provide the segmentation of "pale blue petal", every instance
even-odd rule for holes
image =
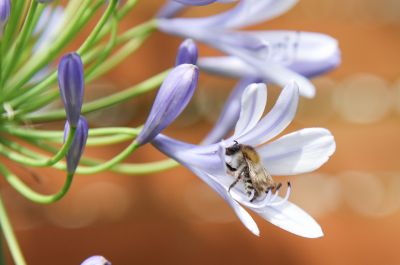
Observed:
[[[219,118],[209,133],[202,142],[204,144],[209,144],[218,142],[226,136],[228,132],[232,130],[237,122],[239,118],[240,112],[241,98],[244,90],[248,85],[252,83],[257,83],[261,81],[256,78],[244,78],[238,83],[231,93],[229,97],[226,101],[222,111]]]
[[[260,38],[255,34],[249,34],[242,32],[225,31],[218,28],[212,29],[207,28],[191,27],[181,23],[178,19],[157,19],[157,25],[160,30],[169,34],[176,35],[186,38],[190,38],[201,41],[222,51],[227,52],[225,51],[241,54],[250,58],[257,58],[261,60],[264,60],[268,58],[268,43]]]
[[[259,32],[249,32],[249,34],[257,36],[269,44],[269,56],[265,63],[264,67],[268,67],[270,61],[280,64],[306,77],[312,77],[336,68],[340,63],[340,50],[338,46],[337,40],[327,35],[318,33],[289,31],[261,31]],[[204,70],[208,72],[236,77],[251,76],[257,76],[258,72],[255,68],[236,57],[222,56],[220,57],[207,57],[199,59],[199,66]]]
[[[261,83],[251,84],[247,87],[243,93],[241,103],[241,107],[239,119],[235,127],[234,139],[252,130],[256,125],[258,123],[264,112],[267,101],[267,89],[265,84]]]
[[[221,166],[221,162],[218,155],[218,145],[216,144],[204,146],[194,145],[179,141],[164,135],[158,134],[151,142],[157,149],[166,155],[183,164],[193,167],[199,168],[211,173],[219,174],[225,170]]]
[[[276,103],[269,113],[263,117],[257,125],[250,131],[242,135],[235,140],[241,143],[250,145],[255,146],[262,144],[268,141],[283,131],[290,123],[293,119],[296,113],[299,97],[299,92],[298,87],[296,83],[292,82],[284,87]]]
[[[166,4],[164,4],[158,12],[156,16],[158,18],[169,18],[173,17],[178,14],[183,10],[187,7],[186,6],[173,0],[169,0]]]
[[[254,34],[269,44],[270,52],[270,56],[269,60],[276,62],[283,65],[304,76],[311,77],[335,68],[340,62],[340,51],[337,40],[327,35],[318,33],[295,31],[255,31],[248,34]]]
[[[213,27],[224,28],[237,28],[251,25],[275,18],[284,13],[296,4],[298,0],[241,0],[235,7],[225,12],[212,16],[197,18],[180,18],[174,19],[190,28],[196,27],[200,27],[212,29]]]
[[[299,87],[301,95],[307,97],[315,97],[315,88],[313,84],[305,77],[300,75],[280,64],[269,60],[267,65],[265,62],[266,58],[263,58],[263,56],[254,56],[256,55],[243,50],[237,49],[233,47],[225,45],[222,43],[214,42],[213,46],[230,55],[238,57],[246,63],[252,66],[258,72],[257,76],[263,79],[276,84],[283,87],[291,80],[296,82]]]

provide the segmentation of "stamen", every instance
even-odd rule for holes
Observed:
[[[270,189],[269,189],[265,198],[266,199],[264,200],[269,202],[271,199],[272,194],[272,190]]]
[[[278,187],[277,187],[273,196],[270,201],[272,203],[276,200],[279,194],[279,192],[281,185],[278,184]]]
[[[287,191],[285,196],[282,200],[275,202],[271,202],[270,206],[277,206],[281,205],[287,201],[288,201],[289,197],[291,193],[291,184],[289,181],[287,184],[288,186]]]
[[[250,196],[251,198],[250,202],[254,202],[255,198],[256,200],[255,195],[255,190],[253,189],[252,188]]]

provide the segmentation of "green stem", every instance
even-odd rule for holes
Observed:
[[[144,163],[121,163],[114,166],[109,170],[118,173],[132,175],[143,174],[147,174],[159,172],[167,170],[175,167],[179,165],[177,162],[171,159],[166,159],[160,161]],[[25,155],[30,156],[36,158],[38,155],[38,153],[33,151],[18,144],[18,143],[2,139],[5,145],[10,148]],[[34,139],[29,138],[25,138],[25,140],[37,147],[52,153],[58,152],[56,148],[41,141]],[[105,162],[102,160],[92,158],[82,157],[80,161],[83,165],[95,166],[103,164]],[[66,165],[64,162],[60,162],[53,166],[60,170],[66,170]],[[76,173],[83,174],[90,174],[86,170],[82,170],[82,167],[78,167]]]
[[[8,183],[18,192],[27,199],[33,202],[41,204],[50,204],[55,202],[63,198],[68,191],[71,186],[73,179],[74,174],[68,173],[64,184],[62,188],[58,192],[54,194],[48,195],[41,194],[33,190],[23,182],[15,175],[7,169],[4,165],[0,164],[0,172],[5,178]]]
[[[17,91],[29,81],[32,77],[35,74],[48,64],[49,64],[51,60],[55,58],[60,52],[86,24],[94,14],[97,9],[101,7],[103,1],[99,1],[94,7],[88,8],[92,0],[85,0],[83,4],[76,14],[76,17],[81,19],[72,20],[63,31],[63,34],[56,40],[54,44],[44,51],[41,51],[38,55],[33,58],[16,74],[14,79],[10,83],[10,91]],[[10,103],[13,107],[31,98],[40,87],[40,91],[47,88],[56,80],[57,74],[53,73],[43,81],[25,93],[11,94],[6,98],[10,99],[11,97]]]
[[[14,161],[27,166],[38,167],[42,167],[51,166],[53,165],[62,159],[66,154],[69,149],[75,135],[76,129],[77,128],[71,128],[71,130],[64,145],[62,147],[53,157],[40,160],[36,159],[33,159],[22,155],[18,153],[7,150],[4,146],[0,145],[0,154],[1,154],[10,159]]]
[[[8,50],[10,43],[11,40],[13,39],[14,35],[18,33],[18,29],[17,31],[18,26],[19,18],[23,18],[22,13],[23,13],[24,3],[26,1],[13,1],[12,5],[11,6],[11,12],[10,17],[7,24],[6,25],[2,41],[3,45],[2,49],[2,53],[3,55],[5,50]]]
[[[101,164],[90,167],[78,167],[77,172],[77,173],[84,174],[94,174],[110,169],[114,166],[121,162],[134,152],[140,145],[135,141],[133,141],[130,145],[117,155],[111,159]]]
[[[0,224],[2,228],[3,233],[8,245],[15,264],[18,265],[26,265],[26,262],[22,253],[10,222],[8,216],[7,212],[1,197],[0,198]]]
[[[10,58],[7,62],[6,66],[4,70],[3,77],[4,78],[3,83],[7,80],[7,78],[14,69],[17,64],[18,64],[20,56],[22,53],[23,48],[26,44],[27,41],[33,30],[35,25],[34,21],[36,14],[36,10],[40,11],[43,9],[41,8],[38,9],[38,1],[31,1],[31,5],[28,12],[28,15],[25,21],[21,32],[18,37],[16,41],[15,47],[13,47],[11,54],[12,54]]]
[[[120,38],[124,40],[141,36],[139,39],[134,39],[125,44],[113,57],[100,64],[97,64],[88,69],[85,73],[85,79],[87,83],[99,76],[104,74],[112,69],[140,46],[151,32],[155,29],[153,21],[147,22],[134,28],[135,30],[130,30],[118,38],[115,44],[116,46],[119,42]],[[38,109],[48,104],[58,98],[59,94],[58,90],[54,90],[42,95],[38,98],[36,96],[47,87],[51,87],[56,81],[57,76],[54,72],[46,79],[22,95],[17,101],[13,100],[8,103],[14,107],[19,106],[25,102],[29,103],[24,105],[23,105],[15,111],[16,118],[17,117],[22,114],[29,113]],[[90,51],[82,57],[84,64],[86,64],[94,59],[99,57],[104,50],[104,45],[99,45],[99,46]],[[32,102],[32,97],[36,98]],[[5,113],[2,117],[6,117]]]
[[[92,65],[91,65],[89,69],[85,71],[85,75],[88,75],[96,69],[99,65],[104,63],[105,59],[109,56],[112,51],[112,50],[116,44],[117,38],[118,21],[117,20],[115,16],[113,16],[111,24],[111,34],[110,39],[108,43],[100,52],[96,58],[97,58],[96,62]]]
[[[110,58],[102,64],[101,64],[87,75],[87,79],[86,77],[87,82],[91,81],[100,76],[106,73],[112,69],[126,58],[141,46],[144,42],[147,39],[148,35],[146,36],[142,36],[144,37],[134,39],[125,44],[121,49]]]
[[[50,58],[55,57],[51,54],[53,54],[64,46],[59,45],[60,43],[64,45],[68,42],[63,39],[72,34],[67,33],[68,29],[67,32],[63,34],[62,38],[49,49],[51,50],[44,54],[46,56],[43,58],[38,58],[32,61],[33,65],[26,65],[25,69],[21,70],[21,73],[18,73],[18,78],[15,82],[20,82],[15,86],[18,88],[24,84],[31,78],[33,74],[41,69],[45,64],[42,63],[42,61],[48,62]],[[35,96],[39,94],[44,90],[52,86],[56,82],[57,76],[56,70],[43,81],[24,93],[20,93],[17,95],[9,102],[12,107],[15,108]],[[89,38],[94,39],[94,41],[85,42],[78,51],[87,50],[90,54],[89,48],[98,40],[103,36],[97,32],[93,32],[92,33]],[[53,93],[46,101],[39,105],[39,107],[46,104],[58,96]],[[139,26],[137,33],[141,33],[143,29],[142,28],[145,24]],[[104,23],[106,13],[102,18],[102,20],[98,23]],[[89,63],[84,58],[84,54],[82,54],[84,64]],[[130,8],[132,8],[136,2],[131,2]],[[112,29],[110,24],[109,29],[101,32],[107,32]],[[152,27],[154,31],[155,26],[153,20]],[[83,27],[83,25],[78,26],[74,27],[76,28]],[[93,13],[89,13],[91,14],[87,17],[91,17]],[[99,27],[96,26],[94,31]],[[123,17],[127,14],[123,13]],[[97,38],[94,36],[97,34]],[[96,77],[99,75],[97,73]]]
[[[108,7],[106,11],[103,15],[100,20],[97,24],[94,29],[89,36],[78,50],[77,53],[81,54],[85,53],[88,48],[90,48],[98,36],[98,35],[105,24],[113,13],[118,3],[118,0],[111,0]]]
[[[50,139],[54,138],[59,139],[63,137],[64,132],[62,131],[37,130],[33,129],[28,129],[19,127],[11,126],[4,126],[0,127],[0,131],[3,131],[15,136],[29,138]],[[137,128],[115,127],[107,127],[105,128],[94,128],[89,130],[89,137],[98,136],[105,136],[109,135],[120,134],[134,136],[138,135],[141,130]]]
[[[137,96],[141,95],[154,89],[159,87],[163,81],[170,70],[167,70],[140,83],[122,91],[100,99],[92,101],[83,105],[82,110],[82,114],[86,114],[92,112],[115,105],[128,100]],[[33,122],[43,122],[59,120],[65,119],[65,110],[61,109],[57,110],[51,111],[45,113],[35,114],[30,113],[21,116],[21,120]]]

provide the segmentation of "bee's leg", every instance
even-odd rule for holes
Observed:
[[[251,200],[250,201],[250,202],[254,202],[255,199],[259,197],[259,193],[254,189],[254,194]]]
[[[280,188],[282,187],[282,183],[278,183],[277,185],[275,185],[274,189],[275,187],[275,192],[279,192]]]
[[[225,163],[226,166],[230,172],[234,172],[238,170],[237,169],[233,167],[228,163]]]
[[[248,196],[250,197],[252,195],[254,188],[250,178],[245,178],[245,189],[247,193]]]
[[[239,182],[242,177],[242,174],[238,174],[238,175],[233,183],[229,186],[228,191],[229,193],[231,189],[232,188]]]

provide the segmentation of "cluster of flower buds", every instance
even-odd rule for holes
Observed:
[[[71,128],[76,128],[74,138],[66,156],[67,160],[67,169],[68,173],[73,174],[77,167],[81,156],[84,150],[88,135],[88,124],[85,118],[81,114],[81,110],[83,101],[84,89],[84,73],[82,60],[77,53],[69,53],[62,58],[58,68],[58,79],[60,94],[66,113],[67,119],[64,130],[64,142]]]

